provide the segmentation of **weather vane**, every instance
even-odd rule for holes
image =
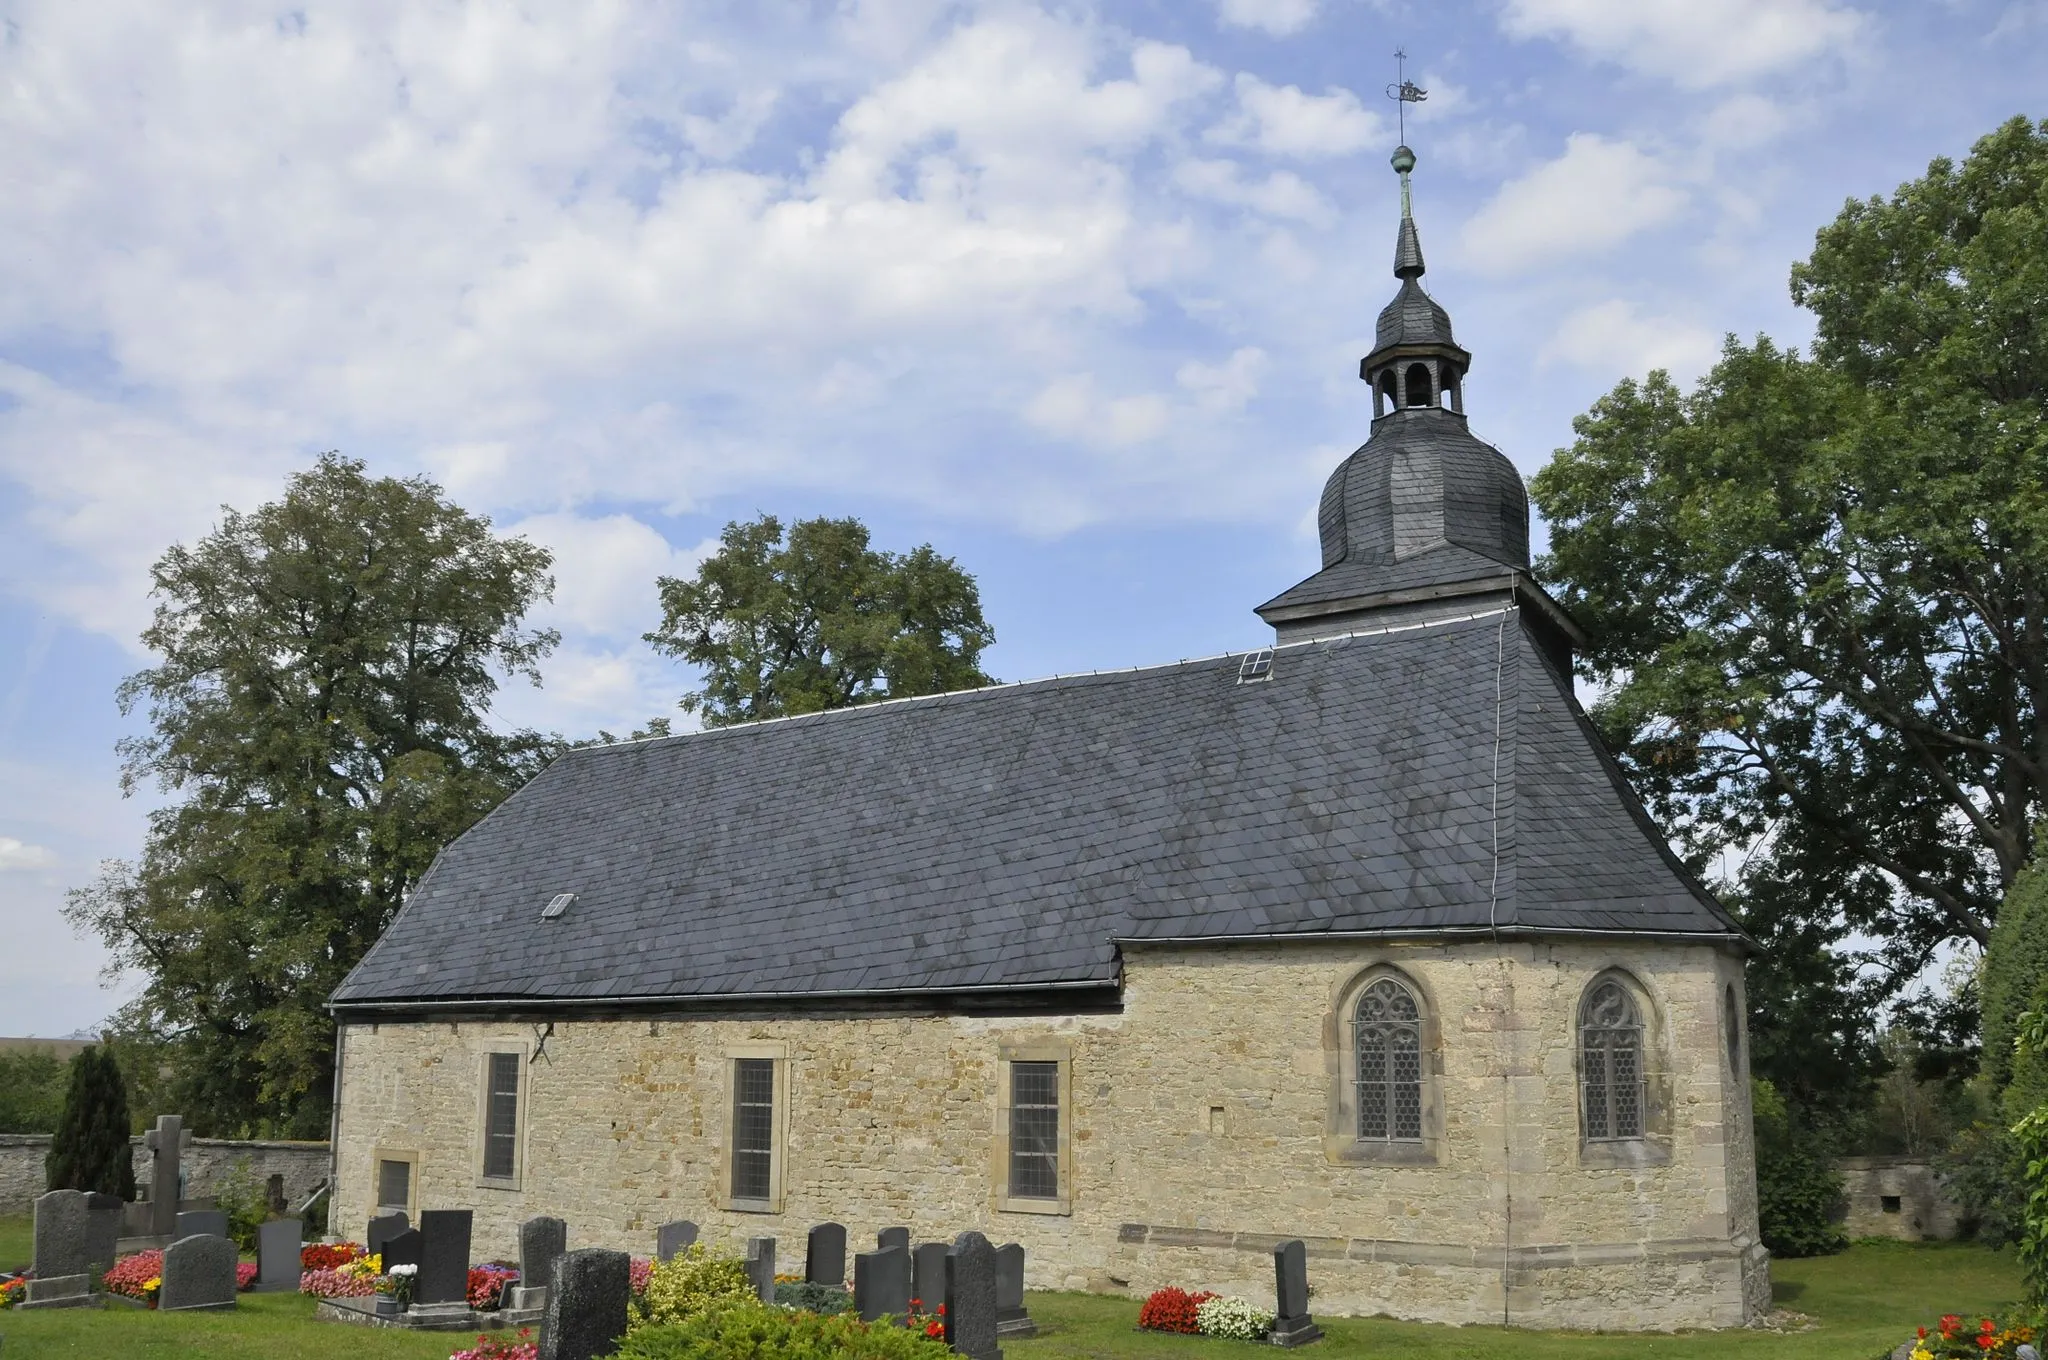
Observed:
[[[1405,50],[1396,49],[1398,80],[1386,87],[1386,96],[1397,103],[1397,118],[1400,144],[1405,145],[1405,106],[1410,103],[1421,103],[1427,99],[1428,92],[1405,78]]]

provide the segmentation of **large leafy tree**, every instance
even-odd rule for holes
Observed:
[[[901,555],[873,549],[867,528],[856,519],[811,518],[791,525],[786,539],[779,519],[768,515],[724,527],[720,550],[703,563],[694,579],[660,577],[661,625],[645,636],[658,650],[703,668],[703,687],[683,697],[680,705],[714,726],[986,685],[991,679],[979,668],[979,654],[994,641],[973,578],[926,544]]]
[[[1671,834],[1700,864],[1740,846],[1749,882],[1793,884],[1807,914],[1875,937],[1891,984],[1916,974],[1942,941],[1987,941],[2002,892],[2027,861],[2048,781],[2048,127],[2016,118],[1979,142],[1961,166],[1940,159],[1889,198],[1849,203],[1793,274],[1793,296],[1818,322],[1813,355],[1730,339],[1718,366],[1687,394],[1660,374],[1618,386],[1575,424],[1578,439],[1535,478],[1534,492],[1553,529],[1546,570],[1590,634],[1582,670],[1606,691],[1595,716]]]
[[[437,851],[525,781],[552,747],[535,733],[496,731],[485,715],[502,675],[531,678],[556,636],[523,626],[524,614],[551,591],[549,553],[525,540],[501,538],[422,479],[370,478],[361,463],[329,454],[291,481],[281,499],[249,514],[232,511],[195,547],[174,546],[154,567],[156,614],[143,639],[161,661],[124,682],[122,705],[147,710],[151,732],[123,743],[128,786],[157,781],[174,799],[154,814],[140,862],[107,864],[97,882],[72,894],[68,916],[108,945],[113,967],[139,970],[148,983],[121,1017],[123,1029],[158,1042],[175,1075],[170,1093],[201,1130],[324,1133],[331,1092],[333,1033],[323,1002],[381,932]]]

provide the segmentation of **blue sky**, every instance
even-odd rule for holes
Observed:
[[[931,542],[980,578],[1003,679],[1202,655],[1265,640],[1252,608],[1315,567],[1312,511],[1322,478],[1366,433],[1370,397],[1354,373],[1393,281],[1392,49],[1432,95],[1409,122],[1429,286],[1476,357],[1467,393],[1473,427],[1531,473],[1570,437],[1570,419],[1626,374],[1703,371],[1725,332],[1805,341],[1785,276],[1846,197],[1884,193],[2016,113],[2048,116],[2048,0],[1479,0],[1140,0],[1067,4],[868,0],[640,5],[0,3],[0,931],[0,1033],[59,1034],[97,1022],[126,991],[98,985],[99,956],[57,913],[100,858],[134,854],[151,794],[119,796],[115,684],[140,665],[150,561],[207,530],[222,503],[253,508],[322,449],[339,448],[388,473],[428,472],[466,506],[557,550],[559,650],[540,689],[507,688],[500,718],[583,736],[669,711],[688,677],[641,646],[658,573],[688,571],[725,520],[755,513],[860,515],[887,548]]]

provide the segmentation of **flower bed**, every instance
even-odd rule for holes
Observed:
[[[1197,1311],[1202,1303],[1217,1296],[1207,1291],[1191,1293],[1175,1286],[1167,1286],[1152,1293],[1140,1309],[1139,1326],[1143,1329],[1191,1335],[1200,1332]]]
[[[301,1256],[302,1271],[333,1270],[356,1261],[363,1253],[361,1245],[351,1242],[329,1244],[310,1244],[302,1247]]]
[[[257,1263],[249,1262],[238,1262],[236,1269],[236,1288],[238,1292],[247,1292],[253,1289],[259,1277],[259,1267]]]
[[[1227,1339],[1258,1341],[1266,1339],[1275,1319],[1275,1313],[1241,1298],[1221,1296],[1209,1291],[1190,1292],[1170,1285],[1153,1292],[1141,1307],[1139,1324],[1142,1329],[1189,1335],[1196,1334]]]
[[[471,1267],[468,1273],[467,1302],[471,1308],[481,1310],[494,1310],[501,1307],[502,1294],[506,1287],[519,1279],[519,1272],[513,1268],[490,1263]]]
[[[536,1342],[529,1340],[531,1329],[521,1328],[516,1341],[506,1341],[485,1335],[478,1335],[476,1346],[452,1352],[448,1360],[538,1360],[538,1347]]]
[[[315,1297],[325,1298],[348,1297],[368,1297],[377,1293],[382,1264],[380,1255],[357,1258],[332,1269],[307,1270],[302,1274],[300,1292]]]
[[[25,1297],[27,1281],[25,1275],[0,1282],[0,1311],[14,1306]]]
[[[630,1260],[629,1268],[630,1290],[635,1298],[645,1297],[651,1279],[654,1263],[652,1258],[635,1257]]]
[[[154,1308],[160,1287],[163,1253],[159,1250],[147,1250],[121,1259],[102,1276],[102,1283],[107,1292],[140,1300]]]
[[[2019,1346],[2034,1341],[2034,1328],[2011,1323],[2002,1326],[1988,1316],[1970,1324],[1960,1315],[1950,1314],[1941,1318],[1932,1332],[1926,1327],[1920,1327],[1914,1348],[1910,1353],[1912,1360],[1953,1360],[1960,1357],[1979,1357],[1985,1360],[2015,1360]]]

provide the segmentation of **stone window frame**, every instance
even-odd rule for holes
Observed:
[[[1626,1167],[1669,1164],[1672,1156],[1673,1140],[1672,1064],[1670,1059],[1665,1006],[1637,975],[1624,965],[1610,965],[1594,972],[1574,996],[1568,1019],[1572,1060],[1572,1101],[1577,1131],[1579,1166],[1587,1168]],[[1618,982],[1633,1003],[1643,1032],[1640,1058],[1642,1065],[1643,1131],[1640,1137],[1593,1139],[1586,1135],[1584,1049],[1581,1031],[1582,1010],[1593,991],[1607,982]]]
[[[1071,1216],[1073,1203],[1072,1144],[1073,1115],[1073,1046],[1070,1040],[1049,1038],[1000,1043],[998,1051],[995,1110],[990,1166],[992,1207],[997,1212]],[[1011,1196],[1010,1189],[1011,1118],[1013,1085],[1011,1065],[1016,1062],[1053,1062],[1058,1069],[1057,1197],[1048,1198]]]
[[[1745,1001],[1735,982],[1731,980],[1724,983],[1722,995],[1723,1017],[1723,1044],[1731,1078],[1738,1084],[1743,1082],[1748,1048]]]
[[[1324,1149],[1327,1161],[1339,1164],[1435,1166],[1443,1163],[1443,1051],[1441,1011],[1431,988],[1412,972],[1389,960],[1377,960],[1350,974],[1334,990],[1323,1034],[1328,1093]],[[1367,989],[1386,978],[1401,984],[1415,1000],[1419,1014],[1421,1053],[1421,1138],[1414,1140],[1364,1140],[1358,1136],[1357,1054],[1354,1022],[1357,1008]]]
[[[417,1225],[420,1196],[420,1169],[422,1156],[419,1150],[378,1145],[372,1147],[369,1197],[372,1217],[391,1208],[402,1208],[407,1216],[408,1223]],[[382,1166],[386,1162],[408,1163],[408,1203],[403,1206],[388,1206],[380,1203],[381,1192]]]
[[[784,1041],[757,1041],[727,1045],[724,1050],[723,1110],[719,1126],[722,1130],[717,1169],[718,1182],[713,1199],[728,1213],[781,1214],[784,1208],[791,1079],[788,1046]],[[765,1199],[737,1198],[733,1193],[733,1171],[738,1063],[740,1059],[765,1059],[773,1061],[770,1170],[768,1195]]]
[[[531,1103],[530,1075],[531,1071],[530,1046],[525,1040],[483,1040],[477,1051],[478,1087],[477,1119],[472,1168],[474,1184],[479,1188],[513,1191],[522,1190]],[[516,1054],[519,1067],[519,1083],[515,1110],[514,1162],[511,1176],[501,1177],[486,1174],[488,1146],[491,1059],[493,1054]]]

